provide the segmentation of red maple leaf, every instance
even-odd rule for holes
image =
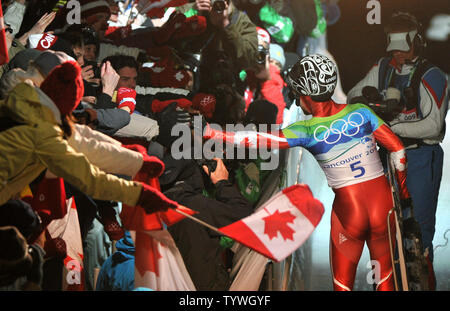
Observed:
[[[277,210],[272,214],[262,219],[265,221],[265,226],[264,233],[268,235],[270,239],[275,238],[278,234],[279,231],[284,239],[285,240],[289,239],[293,241],[293,234],[296,232],[286,224],[289,223],[293,223],[296,217],[287,211],[281,213]]]

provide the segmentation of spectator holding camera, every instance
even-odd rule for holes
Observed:
[[[388,41],[387,50],[389,56],[380,59],[377,63],[357,85],[348,93],[348,102],[364,102],[364,97],[369,105],[373,104],[373,100],[367,101],[367,97],[378,96],[378,108],[373,105],[375,111],[388,122],[393,132],[399,136],[405,146],[408,162],[406,182],[414,204],[414,215],[421,228],[425,252],[428,252],[430,263],[433,259],[433,249],[432,242],[435,230],[435,216],[443,166],[443,151],[440,145],[444,137],[445,129],[445,119],[448,108],[448,100],[447,79],[443,72],[423,57],[423,50],[426,45],[421,33],[420,24],[414,16],[408,13],[399,12],[394,14],[385,28]],[[391,104],[397,104],[398,108],[393,108]],[[399,93],[395,96],[390,95]]]
[[[278,108],[275,124],[281,124],[283,121],[283,115],[286,104],[283,94],[283,89],[285,85],[284,79],[281,75],[281,71],[284,67],[286,61],[283,48],[279,45],[270,42],[270,34],[264,29],[257,26],[258,40],[258,63],[252,70],[247,70],[248,76],[246,80],[248,85],[246,91],[246,110],[253,100],[263,99],[272,103]]]
[[[199,15],[203,15],[207,17],[207,30],[193,42],[189,42],[189,46],[180,47],[184,49],[188,48],[196,50],[195,52],[201,51],[202,61],[200,71],[207,72],[217,64],[218,54],[225,50],[236,76],[241,70],[253,67],[257,62],[257,57],[258,43],[256,33],[256,27],[250,20],[247,15],[237,9],[230,0],[196,0],[193,6],[189,4],[182,9],[193,8]],[[200,84],[205,86],[210,82],[208,77],[203,77]]]

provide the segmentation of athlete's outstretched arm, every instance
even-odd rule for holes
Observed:
[[[216,141],[222,141],[228,144],[231,144],[238,147],[244,147],[250,149],[270,148],[273,149],[286,149],[290,147],[286,138],[281,130],[277,131],[273,131],[269,133],[252,131],[245,131],[227,132],[219,130],[214,129],[207,125],[202,138],[208,139],[212,139]]]

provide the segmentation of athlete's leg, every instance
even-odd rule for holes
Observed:
[[[375,274],[377,286],[375,290],[394,290],[394,282],[388,232],[388,212],[393,208],[392,193],[386,177],[382,176],[378,178],[370,181],[373,193],[377,193],[370,198],[370,205],[368,208],[370,227],[367,243],[371,259],[376,261],[376,266]],[[392,238],[392,249],[395,249],[395,231],[394,214],[392,214],[390,219]]]
[[[352,290],[354,282],[357,266],[364,246],[364,242],[367,236],[367,230],[369,225],[367,212],[364,209],[363,205],[359,204],[361,195],[360,184],[334,190],[336,195],[331,216],[330,256],[331,267],[332,271],[334,290],[340,291],[347,290]]]

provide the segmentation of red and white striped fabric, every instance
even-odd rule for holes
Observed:
[[[189,1],[187,0],[140,0],[138,4],[138,9],[141,14],[145,14],[150,17],[154,17],[161,18],[163,17],[165,12],[164,9],[170,7],[177,7],[185,4]]]
[[[9,62],[9,59],[8,48],[6,40],[5,28],[3,14],[1,3],[1,0],[0,3],[0,66]]]
[[[275,195],[262,206],[253,214],[241,220],[219,229],[223,233],[240,243],[277,262],[281,261],[292,253],[304,243],[316,228],[320,221],[324,212],[324,208],[321,202],[314,198],[311,191],[307,185],[302,184],[292,186],[285,189]]]

